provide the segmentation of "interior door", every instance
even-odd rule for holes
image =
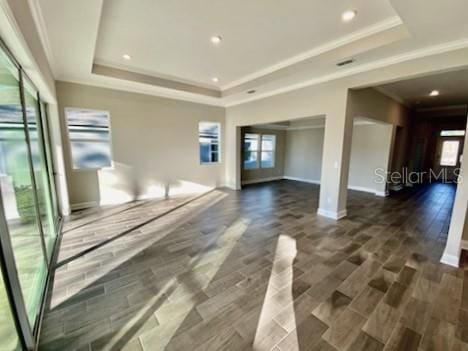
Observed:
[[[463,149],[464,140],[464,136],[439,136],[437,144],[435,162],[433,169],[435,175],[437,175],[439,181],[443,181],[452,182],[457,180],[458,170],[460,167],[461,157]]]

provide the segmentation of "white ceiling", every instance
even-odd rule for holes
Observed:
[[[468,104],[468,69],[460,70],[406,80],[380,86],[377,88],[381,91],[392,97],[399,99],[407,105],[413,108],[419,109]],[[428,96],[432,90],[439,90],[440,96]]]
[[[322,1],[301,0],[287,1],[255,0],[246,1],[210,0],[28,0],[36,10],[35,21],[48,54],[56,79],[141,92],[224,106],[231,105],[285,91],[294,87],[313,84],[405,60],[409,57],[419,57],[445,51],[468,47],[468,0],[437,1],[417,0],[344,0]],[[355,19],[348,23],[341,22],[341,13],[348,9],[356,9],[358,13]],[[118,68],[119,75],[98,73],[111,69],[93,70],[93,64]],[[210,42],[211,35],[223,36],[223,42],[215,48]],[[356,61],[349,66],[337,67],[336,62],[353,57]],[[125,61],[122,57],[124,53],[130,54],[133,60]],[[221,80],[216,85],[210,80],[216,76]],[[256,89],[255,95],[246,95],[246,91]],[[165,84],[172,81],[186,84]],[[139,75],[132,77],[132,72]]]
[[[219,77],[221,86],[225,85],[297,55],[340,38],[348,34],[397,15],[387,0],[355,0],[352,6],[359,12],[359,17],[350,23],[343,23],[339,15],[350,7],[350,0],[317,1],[303,0],[285,1],[258,0],[244,1],[220,0],[215,1],[199,0],[110,0],[105,0],[95,55],[95,59],[101,63],[125,65],[130,69],[136,69],[180,78],[197,83],[212,84],[211,77]],[[216,47],[211,44],[210,39],[212,35],[220,35],[224,40]],[[133,59],[129,63],[122,59],[122,53],[129,53]]]

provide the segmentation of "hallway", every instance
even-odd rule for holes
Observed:
[[[216,189],[201,196],[139,202],[75,214],[65,225],[56,269],[43,322],[40,350],[288,350],[460,350],[468,348],[468,282],[465,271],[438,263],[444,249],[455,191],[455,187],[446,183],[409,189],[383,199],[366,193],[349,191],[348,217],[337,222],[316,215],[319,192],[319,186],[293,181],[278,181],[246,187],[240,192]]]

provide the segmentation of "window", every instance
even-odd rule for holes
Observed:
[[[262,135],[261,158],[261,168],[273,168],[275,165],[275,156],[276,136],[274,135]]]
[[[199,122],[199,138],[200,156],[200,160],[201,164],[216,163],[220,162],[220,124],[212,122]]]
[[[74,108],[66,108],[66,115],[71,149],[73,169],[97,169],[111,166],[110,128],[109,113],[104,111],[89,110]]]
[[[244,150],[243,157],[244,169],[273,168],[275,165],[276,135],[274,135],[247,133],[244,136]]]
[[[444,141],[442,147],[442,152],[440,164],[442,166],[456,166],[457,164],[458,159],[459,141]]]
[[[463,136],[465,135],[465,131],[463,130],[442,130],[440,134],[442,136]]]
[[[258,157],[259,148],[259,144],[260,134],[253,134],[247,133],[244,137],[244,169],[254,169],[259,168]]]

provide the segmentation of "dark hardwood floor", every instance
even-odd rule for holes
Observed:
[[[349,195],[348,217],[337,222],[316,215],[319,186],[293,181],[280,181],[247,187],[243,191],[215,190],[196,198],[182,197],[177,199],[139,202],[74,214],[65,226],[57,267],[46,310],[41,337],[40,350],[327,350],[468,350],[468,272],[438,263],[444,248],[455,189],[453,185],[437,184],[406,190],[387,198],[351,191]]]

